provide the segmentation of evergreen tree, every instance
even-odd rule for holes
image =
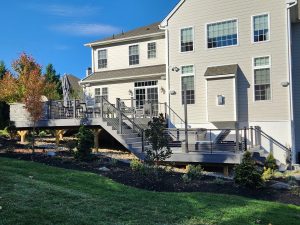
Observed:
[[[0,102],[0,129],[4,129],[5,127],[9,125],[9,106],[4,102]],[[5,64],[3,61],[0,61],[0,83],[3,78],[5,74],[7,71]]]
[[[62,83],[60,79],[60,75],[56,73],[56,69],[55,71],[53,64],[48,64],[46,68],[45,79],[47,83],[53,83],[55,86],[55,92],[57,93],[53,93],[52,96],[55,96],[56,99],[62,99],[63,95],[62,87]],[[51,91],[53,92],[53,90],[48,90]]]

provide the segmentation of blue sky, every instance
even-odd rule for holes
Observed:
[[[31,55],[44,67],[49,63],[53,64],[58,73],[62,74],[66,73],[70,73],[81,78],[84,76],[85,70],[91,63],[91,53],[89,48],[83,46],[84,44],[122,31],[126,31],[162,20],[172,9],[179,0],[63,0],[12,0],[6,1],[1,1],[1,9],[0,18],[1,24],[0,47],[0,60],[4,61],[9,68],[11,62],[18,57],[20,53],[25,52]]]

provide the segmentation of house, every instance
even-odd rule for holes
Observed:
[[[85,95],[95,100],[96,105],[100,102],[100,96],[104,96],[110,102],[115,103],[117,98],[121,98],[125,105],[131,107],[131,97],[135,97],[134,105],[141,110],[145,104],[150,100],[155,106],[154,111],[158,112],[159,102],[164,102],[166,98],[166,89],[165,42],[165,32],[159,28],[159,23],[155,23],[148,26],[143,27],[104,39],[85,44],[90,47],[92,52],[92,66],[91,71],[88,71],[87,76],[80,83],[84,88]]]
[[[266,157],[271,151],[280,164],[299,163],[300,153],[300,102],[298,98],[300,91],[300,4],[295,0],[264,0],[240,1],[236,0],[220,1],[181,0],[163,21],[86,44],[91,50],[91,68],[87,69],[86,77],[79,82],[85,94],[86,100],[84,114],[75,101],[71,109],[67,109],[72,118],[67,118],[64,113],[66,109],[61,109],[54,105],[48,107],[53,111],[61,111],[63,116],[51,115],[46,122],[41,122],[40,126],[65,127],[78,126],[83,123],[95,129],[105,129],[118,141],[140,158],[144,158],[144,148],[148,146],[144,139],[144,130],[152,117],[163,112],[168,122],[167,133],[173,153],[169,161],[232,164],[239,163],[244,150],[249,150],[260,157]],[[30,125],[20,123],[19,127],[23,128]]]

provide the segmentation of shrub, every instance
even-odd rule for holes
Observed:
[[[77,148],[78,150],[77,155],[76,155],[78,159],[85,160],[90,158],[92,150],[92,148],[94,144],[94,136],[91,130],[90,130],[84,126],[80,127],[78,135],[78,144]]]
[[[193,180],[186,174],[184,174],[183,176],[182,174],[182,179],[184,183],[189,183]]]
[[[203,176],[203,167],[202,169],[201,165],[193,166],[195,165],[188,165],[187,167],[187,171],[186,175],[192,180],[199,179]]]
[[[235,169],[235,174],[234,179],[235,183],[246,188],[257,189],[262,187],[264,183],[262,177],[262,171],[261,171],[256,167],[255,162],[252,158],[250,152],[246,152],[240,165],[236,166]]]
[[[166,121],[165,120],[162,114],[157,118],[153,118],[153,120],[148,123],[149,130],[148,128],[145,132],[146,139],[151,145],[151,147],[146,149],[147,160],[151,163],[155,163],[157,165],[159,161],[163,161],[171,156],[172,152],[169,147],[168,144],[169,141],[167,136],[164,134]]]
[[[47,132],[45,131],[40,131],[38,134],[39,137],[42,138],[47,136]]]
[[[270,168],[265,168],[262,176],[262,179],[265,181],[272,179],[274,176],[274,171]]]
[[[265,162],[265,165],[266,169],[270,169],[274,171],[278,168],[276,163],[276,159],[275,159],[273,154],[271,153],[270,153],[267,158]]]
[[[144,167],[143,163],[139,160],[137,159],[133,159],[130,163],[130,168],[134,171],[139,171]]]
[[[10,137],[10,135],[6,127],[4,130],[0,130],[0,136],[4,137],[8,137],[6,138]]]

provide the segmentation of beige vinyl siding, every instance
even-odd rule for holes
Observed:
[[[229,78],[225,79],[211,79],[207,81],[207,101],[208,117],[208,121],[210,122],[223,121],[221,122],[230,121],[234,121],[236,120],[235,105],[235,78]],[[218,105],[217,96],[221,95],[225,97],[225,104],[223,105]]]
[[[289,119],[288,88],[281,87],[281,82],[288,80],[287,67],[286,13],[285,0],[278,0],[275,5],[273,0],[253,0],[249,1],[231,0],[226,1],[212,0],[208,2],[196,0],[187,0],[168,21],[170,41],[170,65],[175,66],[188,65],[192,64],[195,65],[195,74],[196,104],[189,106],[189,123],[196,123],[194,124],[206,123],[208,118],[206,106],[206,90],[204,74],[208,66],[214,66],[234,64],[238,64],[240,68],[238,76],[238,103],[240,111],[239,115],[240,121],[275,121],[280,120],[285,121]],[[224,20],[230,20],[233,19],[238,19],[238,27],[239,45],[236,46],[212,49],[207,49],[206,44],[206,24]],[[254,102],[254,95],[252,57],[266,56],[270,55],[272,60],[271,75],[271,81],[272,99],[268,101]],[[270,41],[262,43],[252,44],[252,27],[251,16],[269,12],[271,27]],[[195,47],[194,52],[184,53],[179,52],[180,28],[193,26],[195,34]],[[170,89],[180,93],[180,73],[170,71]],[[171,107],[182,116],[183,112],[180,102],[180,94],[178,94],[170,98]]]
[[[98,72],[108,70],[115,70],[131,68],[137,67],[158,65],[161,64],[165,64],[165,39],[162,38],[158,39],[153,39],[144,41],[134,42],[116,45],[107,46],[102,48],[97,48],[93,50],[94,58],[95,61],[94,66],[95,72]],[[129,45],[139,45],[139,59],[140,63],[137,65],[129,66]],[[107,68],[103,69],[98,69],[98,51],[101,49],[107,49],[107,59],[108,61]],[[156,42],[156,57],[154,58],[148,59],[148,43],[153,43],[151,42]]]
[[[293,97],[294,103],[294,115],[295,135],[295,144],[297,152],[300,152],[300,87],[300,36],[300,23],[296,24],[292,24],[292,30],[293,36],[292,43],[293,69],[293,87],[294,99]]]

